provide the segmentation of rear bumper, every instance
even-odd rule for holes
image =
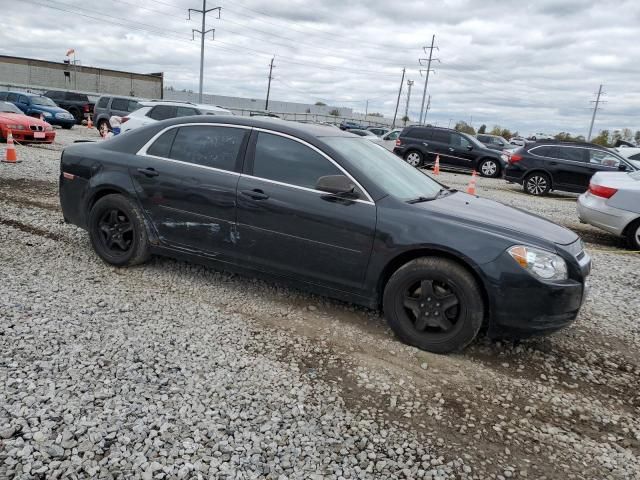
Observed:
[[[518,168],[510,164],[507,164],[504,170],[504,176],[503,174],[504,179],[510,182],[522,184],[524,180],[525,172]]]
[[[580,222],[587,223],[618,236],[622,235],[624,230],[627,225],[637,218],[637,214],[635,213],[609,206],[607,203],[607,199],[593,195],[587,191],[578,197],[577,206],[577,211]]]
[[[586,281],[591,265],[591,259],[585,254],[578,267],[569,265],[570,278],[562,281],[546,282],[539,280],[523,269],[505,252],[493,262],[482,266],[484,274],[488,276],[487,288],[490,302],[490,317],[488,335],[494,338],[522,338],[554,332],[571,324],[577,317],[588,289]]]

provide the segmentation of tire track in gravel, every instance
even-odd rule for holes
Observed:
[[[377,348],[376,344],[381,340],[390,340],[379,327],[374,329],[378,334],[364,345],[351,343],[348,337],[339,334],[326,338],[327,325],[323,316],[305,312],[303,321],[293,322],[288,318],[256,316],[255,311],[240,304],[222,303],[210,300],[216,296],[196,295],[197,302],[204,302],[229,314],[238,314],[250,319],[256,324],[295,333],[298,338],[328,343],[335,360],[328,365],[323,365],[325,355],[296,355],[296,360],[308,368],[316,371],[319,378],[340,386],[346,402],[353,408],[375,410],[382,418],[400,422],[406,427],[428,434],[438,431],[437,435],[464,452],[474,448],[476,460],[483,458],[498,459],[507,444],[510,450],[509,458],[501,459],[500,467],[516,464],[520,468],[526,469],[535,463],[535,452],[527,449],[527,434],[523,439],[511,434],[509,439],[506,432],[487,429],[481,431],[483,442],[479,442],[471,433],[467,436],[457,433],[461,425],[443,425],[441,420],[434,419],[434,415],[444,418],[458,418],[465,415],[488,421],[500,415],[509,418],[504,408],[495,409],[493,394],[476,393],[469,377],[477,376],[476,383],[493,384],[492,378],[473,370],[474,366],[457,357],[443,358],[428,355],[431,373],[444,368],[444,374],[426,374],[419,367],[414,355],[403,354],[406,349],[398,345],[402,353],[391,356],[385,348]],[[424,405],[428,413],[410,410],[411,422],[404,420],[403,411],[389,407],[393,395],[380,393],[360,382],[354,371],[362,364],[368,367],[372,364],[399,377],[408,375],[413,384],[410,390],[413,394],[428,393],[439,389],[441,405]],[[536,413],[526,416],[540,425],[547,423],[558,424],[559,414],[537,404]],[[129,288],[138,288],[141,283],[136,269],[133,275],[119,274],[121,284],[131,283]],[[603,429],[594,430],[588,423],[578,428],[578,434],[590,436],[598,442]],[[167,294],[165,285],[145,277],[145,283],[162,294]],[[466,377],[453,382],[451,375],[455,370],[468,370]],[[539,474],[560,474],[559,470],[549,467],[543,467]],[[290,352],[271,352],[280,360],[290,359]],[[164,269],[166,264],[177,263],[170,260],[158,261],[157,269]],[[512,404],[519,403],[526,407],[525,397],[511,399]],[[501,386],[484,386],[483,391],[499,390]],[[555,444],[553,448],[564,448],[559,444]],[[594,471],[598,471],[597,465],[593,465]],[[441,381],[447,380],[449,387]],[[420,394],[420,401],[426,402]],[[402,408],[402,401],[396,405]],[[289,302],[281,302],[285,307]]]

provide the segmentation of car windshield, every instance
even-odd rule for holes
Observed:
[[[10,103],[6,102],[1,102],[0,100],[0,112],[7,113],[21,113],[21,111],[14,105]]]
[[[35,105],[47,106],[51,106],[55,107],[56,105],[50,98],[41,96],[39,97],[31,97],[31,103]]]
[[[411,166],[395,155],[373,142],[362,138],[338,137],[324,137],[323,141],[360,169],[367,171],[375,172],[376,181],[387,193],[401,200],[406,201],[419,199],[430,200],[436,198],[444,188],[443,186],[421,171]]]

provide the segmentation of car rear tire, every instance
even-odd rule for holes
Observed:
[[[494,159],[485,159],[480,163],[479,167],[479,173],[484,177],[497,178],[500,174],[500,165],[498,161]]]
[[[400,268],[391,276],[384,290],[383,301],[384,313],[390,327],[403,342],[434,353],[447,353],[461,350],[474,340],[482,325],[484,314],[484,304],[479,286],[472,275],[462,266],[451,260],[438,257],[422,257],[409,262]]]
[[[99,199],[92,208],[89,215],[89,233],[92,245],[97,254],[107,263],[117,266],[130,266],[143,263],[150,257],[149,241],[142,212],[132,201],[119,194],[110,194]]]
[[[551,182],[550,178],[546,173],[540,172],[534,172],[526,176],[524,180],[523,185],[525,192],[531,195],[538,196],[544,196],[550,191],[551,187]]]
[[[407,152],[404,157],[405,161],[412,166],[417,168],[423,164],[423,156],[419,151],[413,150],[408,152]]]
[[[72,125],[62,125],[62,128],[65,129],[70,129],[74,126]]]
[[[640,219],[637,219],[629,225],[626,229],[626,237],[627,243],[630,249],[635,250],[640,250]]]

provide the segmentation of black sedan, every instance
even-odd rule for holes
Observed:
[[[183,258],[249,274],[273,278],[294,286],[373,308],[382,308],[391,328],[405,342],[433,352],[448,352],[466,347],[486,322],[490,336],[523,336],[557,330],[575,320],[584,297],[590,259],[576,234],[551,222],[495,202],[449,189],[369,140],[329,127],[259,119],[216,117],[182,117],[160,122],[99,143],[82,143],[65,148],[61,158],[60,197],[65,220],[88,230],[94,250],[104,261],[117,266],[140,264],[154,254]]]

